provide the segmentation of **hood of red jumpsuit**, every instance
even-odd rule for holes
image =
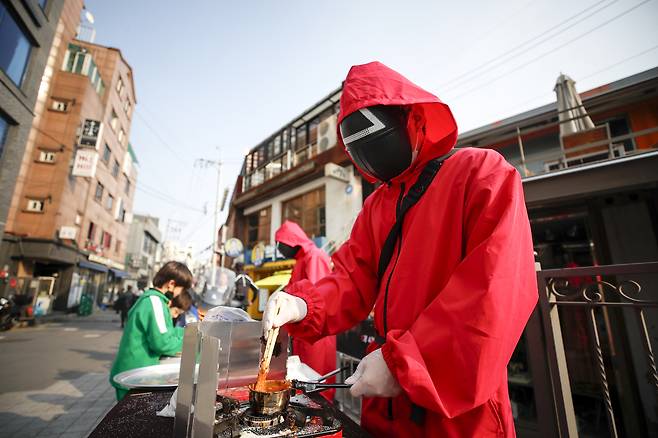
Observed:
[[[312,249],[316,247],[314,243],[297,223],[288,220],[287,219],[275,233],[275,241],[283,243],[292,247],[300,246],[301,250],[296,254],[295,258],[299,258],[309,253]]]
[[[395,183],[422,169],[428,161],[448,153],[456,145],[457,135],[457,125],[449,107],[432,94],[414,84],[400,74],[377,61],[366,64],[353,66],[344,81],[338,118],[338,138],[344,148],[339,127],[342,120],[350,114],[360,109],[376,105],[400,105],[409,107],[410,111],[407,128],[411,144],[418,149],[418,154],[408,169],[391,181]],[[378,181],[356,166],[368,181],[373,182]]]

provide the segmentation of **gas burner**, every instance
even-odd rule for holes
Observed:
[[[241,415],[241,422],[245,425],[251,427],[266,428],[278,425],[283,423],[285,419],[281,413],[272,415],[255,414],[250,407]]]

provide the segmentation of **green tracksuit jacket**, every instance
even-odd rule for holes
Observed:
[[[183,334],[183,329],[174,327],[168,307],[169,299],[160,292],[154,289],[150,289],[143,294],[130,309],[118,350],[110,375],[110,382],[117,390],[117,399],[122,399],[128,390],[113,381],[115,375],[127,370],[158,364],[160,357],[164,355],[174,355],[182,350]]]

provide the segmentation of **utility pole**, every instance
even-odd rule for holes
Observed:
[[[217,261],[216,263],[217,249],[218,220],[221,185],[221,168],[222,164],[221,157],[221,149],[218,160],[198,159],[195,162],[195,167],[204,167],[202,168],[216,167],[217,171],[217,184],[215,202],[213,210],[214,219],[212,247],[210,283],[210,288],[213,289],[216,287]]]

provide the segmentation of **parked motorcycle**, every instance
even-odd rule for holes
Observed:
[[[14,325],[16,321],[15,318],[15,306],[13,301],[10,296],[9,298],[1,297],[0,300],[0,331],[5,331],[11,329]]]

